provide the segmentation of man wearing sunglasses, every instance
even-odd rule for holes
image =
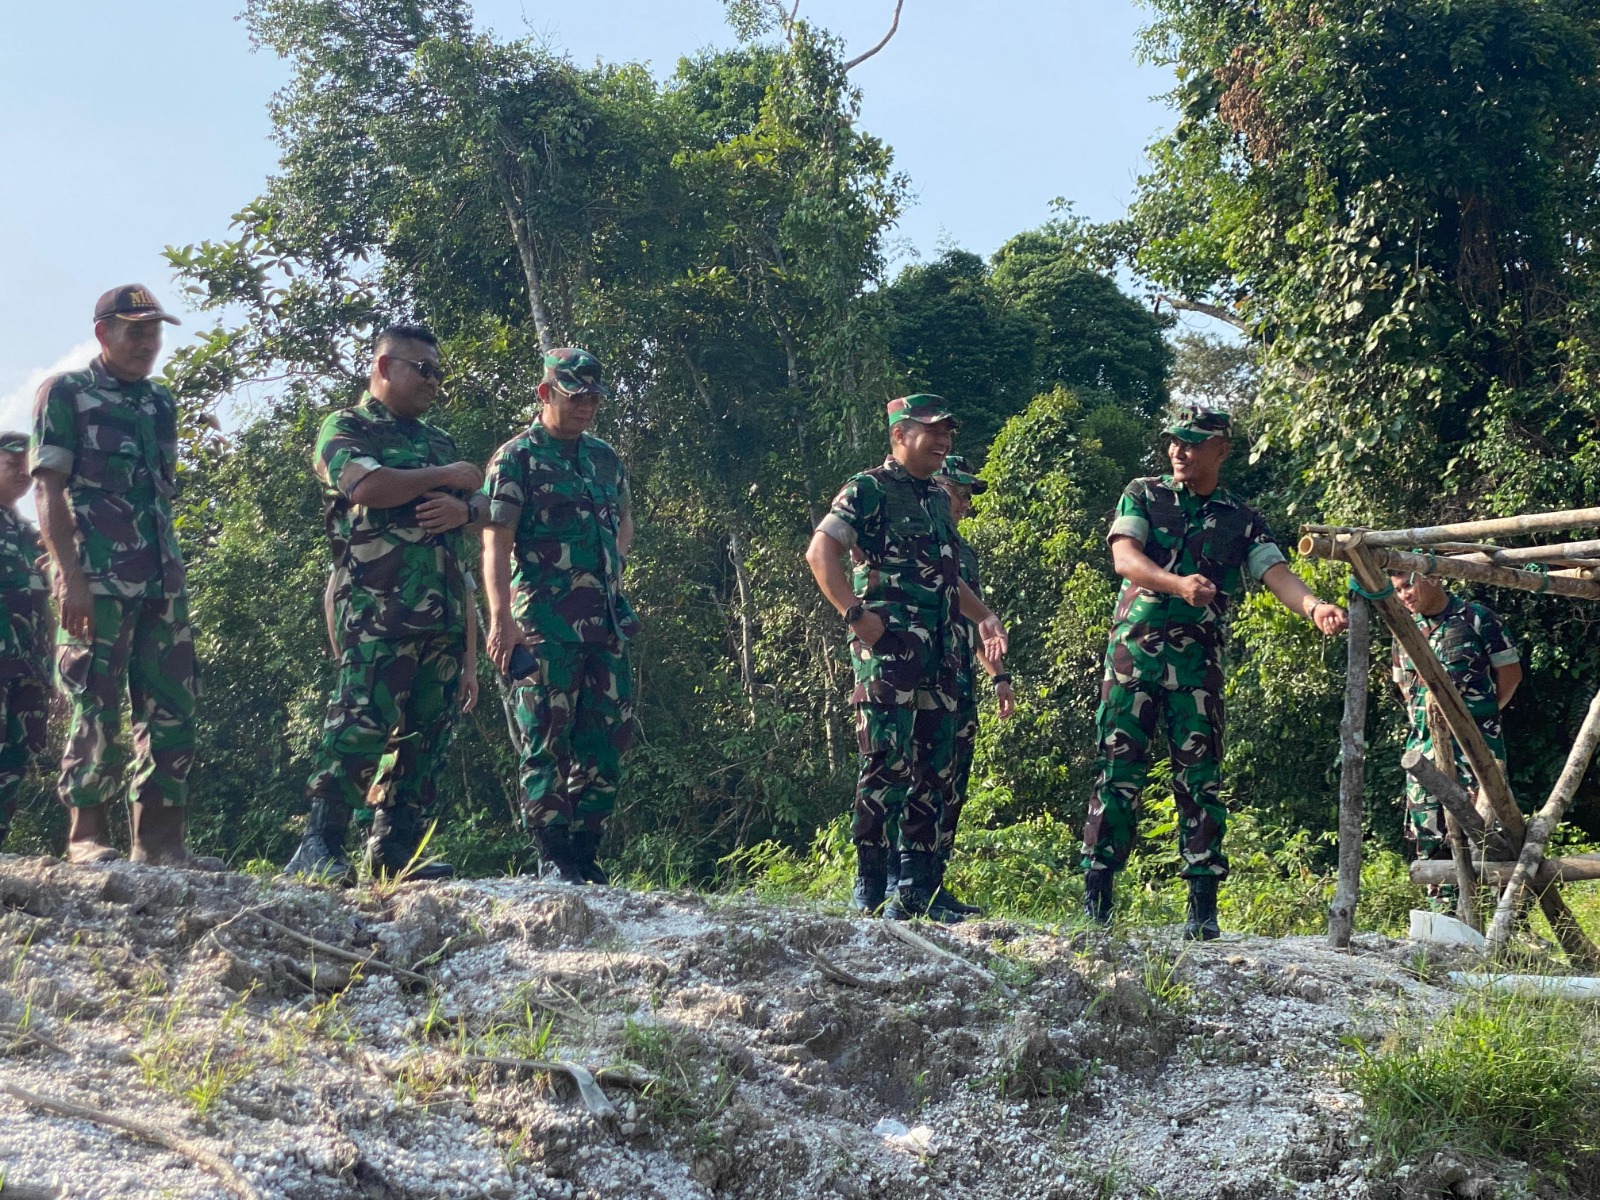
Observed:
[[[522,757],[520,773],[523,824],[537,843],[546,871],[571,884],[606,884],[607,875],[596,859],[605,820],[613,809],[633,734],[633,676],[626,646],[641,626],[620,585],[634,530],[628,480],[621,458],[607,442],[589,432],[607,390],[598,360],[584,348],[560,347],[544,353],[539,412],[528,429],[498,448],[490,463],[483,491],[491,509],[482,537],[486,596],[489,612],[487,651],[498,669],[511,676]]]
[[[313,457],[314,470],[325,491],[327,528],[334,561],[329,610],[334,616],[340,668],[308,790],[312,807],[304,839],[284,870],[288,873],[353,882],[354,870],[343,850],[352,811],[364,805],[386,751],[391,751],[365,851],[371,873],[436,879],[453,873],[445,862],[413,863],[435,798],[456,711],[469,712],[477,701],[476,628],[471,579],[461,566],[462,527],[481,525],[488,505],[475,493],[483,478],[478,466],[460,459],[451,435],[422,419],[436,401],[443,376],[435,336],[421,325],[395,325],[381,333],[376,343],[367,392],[356,406],[329,414],[320,428]]]

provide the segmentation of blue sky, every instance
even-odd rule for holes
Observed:
[[[99,293],[121,282],[144,282],[186,322],[169,333],[169,345],[190,335],[202,320],[186,312],[162,257],[163,246],[226,237],[231,215],[258,192],[277,164],[266,104],[287,73],[271,54],[253,51],[231,0],[166,0],[138,5],[110,0],[57,0],[7,7],[7,36],[0,58],[0,326],[0,429],[24,424],[38,379],[93,356],[91,307]],[[895,238],[899,260],[933,256],[947,242],[987,254],[1011,235],[1049,219],[1051,199],[1061,195],[1092,219],[1116,217],[1131,197],[1146,145],[1171,123],[1157,96],[1171,85],[1162,72],[1134,63],[1135,34],[1147,14],[1128,0],[905,0],[899,33],[885,50],[853,73],[864,92],[863,125],[891,144],[917,195]],[[683,53],[733,41],[721,0],[598,0],[543,9],[519,0],[482,0],[473,6],[480,24],[508,37],[533,35],[578,61],[647,61],[665,75]],[[853,53],[872,45],[888,27],[894,0],[802,0],[802,14],[842,36]]]

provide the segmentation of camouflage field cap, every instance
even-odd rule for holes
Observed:
[[[182,324],[179,319],[164,311],[147,288],[139,284],[128,284],[111,289],[102,295],[96,303],[94,314],[95,323],[113,316],[131,321],[161,320],[176,325]]]
[[[927,424],[945,421],[957,422],[945,399],[929,394],[915,394],[891,400],[887,406],[888,423],[891,427],[905,419]]]
[[[609,397],[611,393],[601,382],[602,369],[598,360],[587,350],[574,347],[562,347],[549,350],[544,355],[544,381],[567,395],[588,394]]]
[[[936,478],[946,479],[956,484],[970,488],[973,494],[980,494],[986,490],[988,484],[973,473],[964,455],[950,455],[945,458],[943,466],[936,474]]]
[[[1198,444],[1215,437],[1232,438],[1231,417],[1225,412],[1209,409],[1196,405],[1187,405],[1180,408],[1165,429],[1165,433],[1179,440],[1193,444]]]
[[[13,431],[0,432],[0,453],[10,453],[23,454],[27,453],[29,445],[29,435],[23,432]]]

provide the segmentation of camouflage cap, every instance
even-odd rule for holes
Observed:
[[[29,435],[23,432],[15,431],[0,432],[0,453],[11,453],[24,454],[28,452],[29,446]]]
[[[948,455],[935,477],[949,480],[956,484],[970,488],[974,494],[980,494],[986,490],[988,484],[973,473],[964,455]]]
[[[113,317],[131,321],[161,320],[176,325],[182,324],[179,319],[164,311],[147,288],[139,284],[128,284],[111,289],[102,295],[96,303],[94,314],[95,323]]]
[[[543,382],[551,385],[567,395],[593,394],[608,398],[611,393],[601,382],[602,369],[598,360],[587,350],[574,347],[559,347],[545,352]]]
[[[944,398],[929,394],[914,394],[909,396],[893,399],[887,405],[888,423],[891,427],[904,420],[912,420],[925,424],[947,421],[957,423]]]
[[[1164,433],[1185,442],[1197,444],[1215,437],[1232,438],[1231,417],[1225,412],[1209,409],[1196,405],[1186,405],[1179,408],[1170,422],[1165,428]]]

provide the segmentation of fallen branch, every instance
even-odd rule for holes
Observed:
[[[1600,880],[1600,855],[1588,854],[1546,860],[1545,867],[1535,881],[1534,891],[1551,882],[1570,883]],[[1409,874],[1412,882],[1422,885],[1447,883],[1453,880],[1453,863],[1443,860],[1420,860],[1410,863]],[[1474,859],[1472,865],[1475,878],[1496,886],[1502,885],[1509,880],[1516,866],[1516,860],[1484,860]]]
[[[31,1107],[42,1109],[70,1119],[81,1120],[122,1131],[151,1144],[158,1145],[188,1158],[218,1177],[227,1189],[245,1200],[262,1200],[261,1194],[229,1161],[207,1147],[184,1137],[166,1128],[109,1112],[86,1107],[60,1098],[33,1093],[9,1081],[0,1081],[0,1091]]]
[[[825,978],[842,985],[870,991],[882,991],[886,985],[879,982],[863,979],[837,966],[818,952],[812,952],[810,956],[819,971]]]
[[[962,956],[945,949],[911,929],[903,922],[884,920],[879,924],[893,937],[936,958],[954,963],[978,975],[1009,997],[1017,997],[1017,992],[992,972]]]
[[[270,928],[291,939],[334,958],[366,967],[371,966],[386,971],[406,980],[426,986],[431,985],[427,977],[370,954],[366,955],[330,944],[305,934],[264,915],[258,915],[258,919]]]

